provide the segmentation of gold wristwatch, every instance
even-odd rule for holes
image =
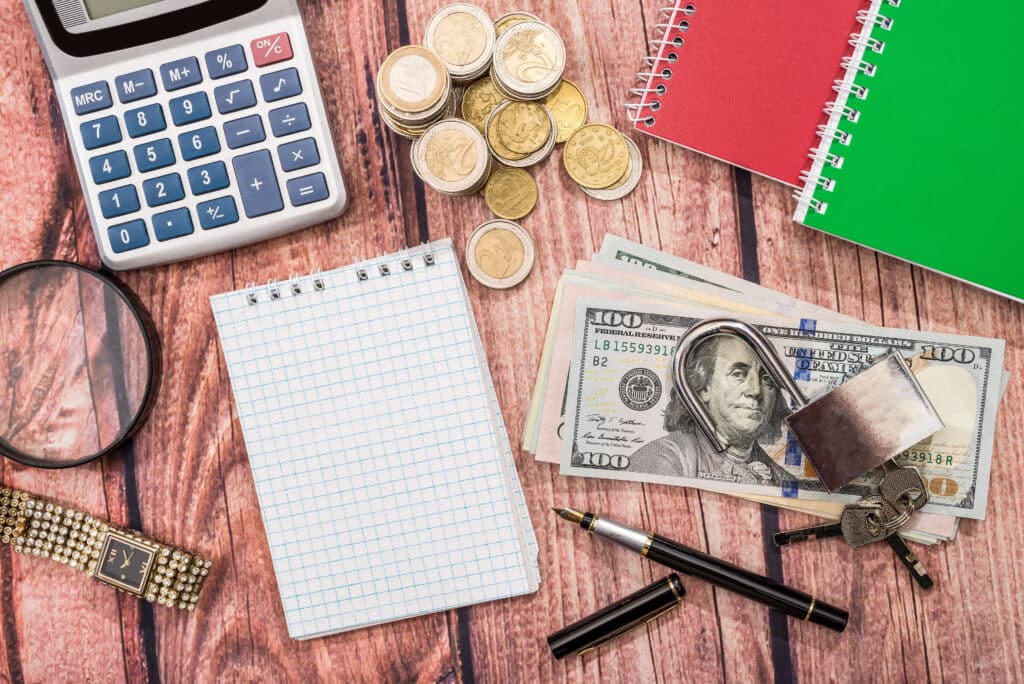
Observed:
[[[15,552],[42,557],[65,564],[117,589],[165,606],[194,610],[201,589],[211,566],[211,562],[177,548],[146,538],[136,532],[116,527],[87,514],[57,505],[21,491],[0,488],[0,526],[3,543],[11,543]]]

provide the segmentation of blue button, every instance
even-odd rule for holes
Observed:
[[[319,173],[287,181],[287,186],[289,197],[292,205],[296,207],[328,199],[329,195],[325,175],[320,173]]]
[[[104,218],[112,218],[136,212],[140,209],[139,199],[134,186],[129,185],[98,193],[101,212]]]
[[[75,112],[79,116],[111,107],[113,105],[108,85],[104,80],[94,83],[74,88],[70,92]]]
[[[130,103],[156,94],[157,88],[153,72],[149,68],[116,77],[115,82],[115,88],[121,103]]]
[[[122,141],[122,136],[118,119],[114,116],[108,116],[99,119],[81,124],[80,129],[84,146],[88,151]]]
[[[197,92],[186,96],[183,96],[170,100],[169,105],[172,120],[175,125],[180,126],[211,118],[211,111],[209,101],[205,92]]]
[[[285,136],[307,130],[311,127],[308,110],[304,103],[297,104],[270,111],[268,115],[273,134],[277,137]]]
[[[155,236],[158,241],[164,241],[184,236],[194,232],[193,224],[188,209],[183,208],[153,215],[152,219]]]
[[[140,248],[149,244],[149,238],[145,222],[140,219],[108,228],[108,235],[112,250],[116,253],[121,253]]]
[[[272,102],[302,94],[302,87],[298,71],[294,67],[280,71],[262,75],[260,79],[261,90],[265,101]]]
[[[233,158],[233,166],[244,210],[247,217],[252,218],[280,211],[284,208],[271,155],[266,149]]]
[[[207,69],[212,79],[217,79],[245,71],[248,67],[243,46],[239,44],[206,53],[205,58]]]
[[[216,162],[188,170],[188,177],[191,190],[193,195],[201,195],[228,187],[229,181],[226,165],[222,162]]]
[[[261,119],[258,115],[248,117],[225,123],[224,128],[226,143],[229,148],[234,149],[264,141],[266,136]]]
[[[162,108],[159,104],[154,103],[138,109],[128,111],[124,113],[126,128],[130,137],[135,138],[165,130],[166,124]]]
[[[203,230],[209,230],[237,222],[239,218],[234,198],[227,196],[199,204],[197,208],[200,225]]]
[[[165,91],[173,91],[203,82],[198,60],[192,56],[160,65],[160,72]]]
[[[181,179],[178,174],[170,174],[148,180],[143,183],[143,189],[148,207],[155,207],[182,200],[185,195]]]
[[[279,160],[283,171],[288,172],[308,167],[320,163],[320,158],[316,141],[312,137],[281,145],[278,149]]]
[[[115,151],[107,154],[94,157],[89,160],[90,168],[93,180],[96,184],[102,184],[128,177],[131,173],[127,154],[122,151]]]
[[[190,161],[217,153],[221,150],[216,129],[212,127],[208,127],[179,135],[178,142],[182,157],[186,161]]]
[[[216,87],[214,97],[219,113],[226,114],[255,106],[257,102],[256,96],[252,82],[247,80]]]
[[[166,138],[136,146],[133,151],[137,168],[143,173],[173,165],[176,161],[173,147],[170,140]]]

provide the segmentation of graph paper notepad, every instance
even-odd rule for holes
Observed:
[[[536,544],[501,415],[457,259],[449,239],[397,254],[328,272],[221,295],[211,299],[240,418],[290,636],[303,639],[535,591],[539,585]]]

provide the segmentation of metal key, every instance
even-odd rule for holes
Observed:
[[[884,472],[878,487],[878,494],[889,503],[901,511],[915,512],[921,509],[929,500],[927,485],[917,468],[910,466],[900,466],[891,460],[881,465]]]

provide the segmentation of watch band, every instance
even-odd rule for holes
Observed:
[[[0,529],[2,542],[12,544],[15,552],[42,557],[65,564],[117,589],[165,606],[193,611],[212,563],[178,548],[147,538],[137,532],[117,527],[84,513],[49,502],[22,491],[0,488]]]

